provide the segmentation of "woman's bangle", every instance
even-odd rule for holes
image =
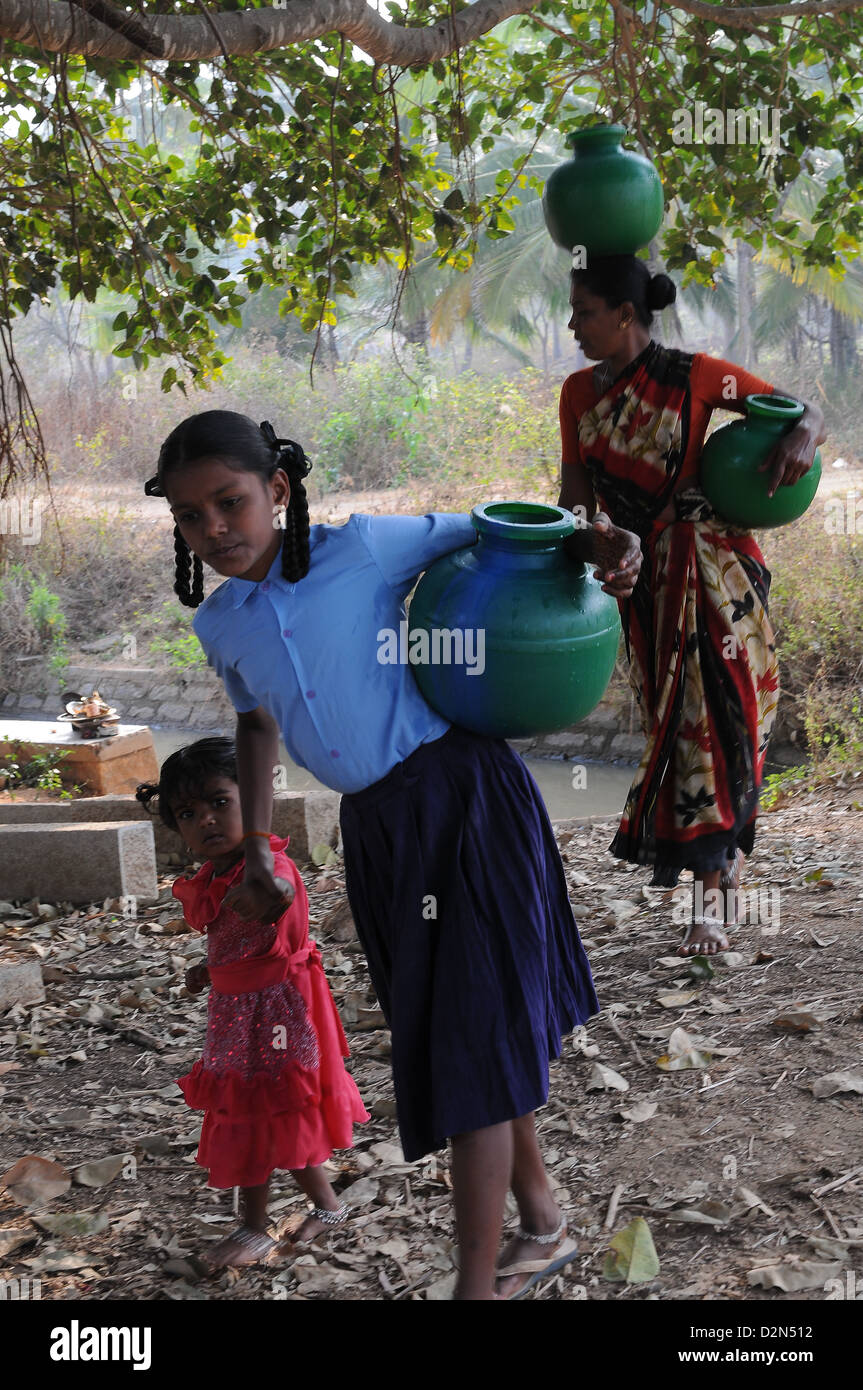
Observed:
[[[248,831],[241,836],[241,842],[247,838],[259,836],[265,838],[269,841],[271,832]]]

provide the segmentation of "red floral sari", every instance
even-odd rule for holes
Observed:
[[[684,867],[699,872],[725,868],[738,849],[751,853],[766,750],[776,713],[779,685],[774,636],[766,607],[771,577],[752,534],[721,522],[696,486],[675,493],[676,521],[657,520],[674,493],[688,444],[691,355],[652,343],[578,422],[579,449],[599,503],[617,525],[639,533],[644,559],[634,594],[620,605],[632,685],[647,743],[610,851],[619,859],[654,865],[653,883],[672,886]]]

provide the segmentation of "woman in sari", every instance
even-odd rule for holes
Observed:
[[[743,411],[747,394],[772,392],[774,387],[731,363],[664,347],[650,338],[651,312],[672,303],[677,291],[667,275],[651,276],[644,262],[631,255],[592,259],[587,269],[572,271],[570,328],[587,357],[599,365],[571,374],[561,392],[562,480],[559,504],[595,521],[592,530],[577,532],[568,543],[571,556],[595,559],[597,522],[605,513],[615,534],[636,533],[643,559],[633,588],[608,586],[619,600],[631,683],[647,743],[610,852],[624,861],[653,865],[653,884],[674,887],[683,868],[694,872],[693,914],[679,954],[713,954],[728,948],[727,928],[734,923],[741,858],[752,851],[766,751],[776,712],[779,687],[775,642],[766,607],[771,577],[754,536],[719,519],[697,485],[698,461],[712,409]],[[781,440],[763,467],[770,470],[770,493],[799,479],[810,468],[817,445],[825,438],[821,410],[808,404],[798,424]]]

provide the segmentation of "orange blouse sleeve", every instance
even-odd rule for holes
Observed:
[[[693,396],[698,398],[711,409],[719,408],[743,413],[743,402],[746,396],[753,394],[771,394],[775,390],[773,386],[734,363],[699,353],[694,356],[691,378],[691,388]]]
[[[561,389],[559,408],[561,439],[561,464],[581,464],[581,459],[578,430],[579,417],[590,404],[588,397],[591,391],[585,390],[584,373],[574,373],[565,380]]]

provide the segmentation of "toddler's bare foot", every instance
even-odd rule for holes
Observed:
[[[274,1258],[280,1258],[296,1253],[296,1247],[313,1242],[323,1234],[343,1225],[352,1209],[346,1204],[339,1204],[338,1199],[333,1196],[334,1206],[315,1207],[303,1220],[297,1229],[280,1240],[274,1252]]]
[[[204,1258],[207,1265],[212,1269],[247,1266],[263,1263],[273,1251],[276,1243],[264,1231],[251,1228],[247,1226],[241,1226],[209,1251]]]
[[[334,1198],[335,1206],[315,1207],[308,1215],[294,1234],[292,1238],[295,1244],[300,1244],[312,1242],[322,1234],[330,1231],[344,1224],[351,1209],[347,1204],[339,1204],[338,1200]]]

